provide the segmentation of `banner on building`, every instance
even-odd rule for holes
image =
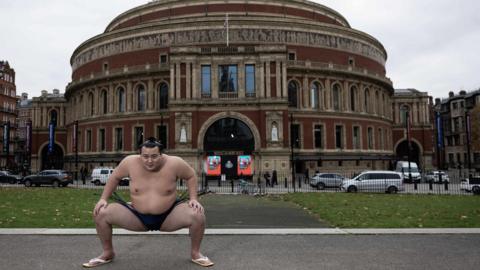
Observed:
[[[437,137],[437,145],[439,148],[443,148],[443,132],[442,121],[440,113],[437,112],[436,115],[436,119]]]
[[[78,128],[78,121],[74,121],[72,136],[72,149],[75,154],[77,151],[77,144]]]
[[[247,176],[252,175],[252,156],[248,155],[240,155],[239,157],[238,155],[237,168],[237,174]]]
[[[49,137],[48,152],[51,153],[52,153],[54,149],[55,139],[55,125],[53,121],[49,123]]]
[[[26,147],[25,149],[27,153],[31,153],[32,147],[32,123],[31,121],[27,121],[26,126]]]
[[[3,152],[7,154],[9,153],[10,139],[10,121],[8,121],[4,123],[3,128]]]
[[[221,173],[221,157],[219,156],[207,156],[205,162],[205,169],[206,175],[211,176],[219,176]]]

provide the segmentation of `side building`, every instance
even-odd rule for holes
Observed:
[[[472,170],[480,171],[480,89],[474,91],[468,92],[464,90],[460,91],[456,96],[454,92],[449,92],[449,97],[443,100],[439,99],[435,99],[435,112],[439,114],[441,126],[436,129],[441,128],[443,136],[440,150],[441,167],[445,169],[450,168],[458,169],[466,172],[470,164]],[[470,126],[470,138],[467,138],[467,130]],[[467,155],[470,151],[470,156]],[[470,121],[467,121],[468,117]]]
[[[0,118],[2,122],[0,127],[2,135],[0,139],[0,168],[17,171],[18,167],[15,161],[14,152],[16,148],[16,142],[17,116],[16,107],[17,101],[15,79],[15,70],[9,65],[8,61],[0,61]]]

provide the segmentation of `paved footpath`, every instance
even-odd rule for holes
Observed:
[[[273,269],[383,269],[477,269],[480,264],[480,228],[466,229],[347,229],[331,228],[328,224],[313,217],[294,204],[280,201],[270,202],[260,198],[245,196],[202,196],[202,202],[207,208],[207,230],[201,250],[216,263],[211,269]],[[81,264],[98,255],[102,251],[94,229],[0,229],[0,269],[19,270],[55,270],[82,269]],[[190,242],[187,229],[172,233],[134,233],[123,230],[114,229],[114,242],[117,256],[113,263],[102,266],[96,269],[134,270],[161,269],[202,269],[189,261],[189,248]]]

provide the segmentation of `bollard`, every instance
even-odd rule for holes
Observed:
[[[418,188],[417,182],[418,181],[414,180],[414,190],[417,190]]]
[[[446,180],[444,183],[444,188],[447,192],[448,190],[448,183]]]
[[[298,187],[301,188],[301,182],[302,182],[300,178],[298,181]]]
[[[222,179],[218,178],[218,187],[221,187],[221,180]]]
[[[183,186],[183,179],[180,179],[180,186]]]
[[[429,190],[433,190],[433,182],[431,179],[429,182]]]
[[[231,183],[231,192],[234,193],[234,182],[232,178]]]
[[[288,188],[287,180],[286,176],[285,179],[284,184],[285,188]]]

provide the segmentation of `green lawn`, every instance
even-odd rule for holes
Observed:
[[[101,194],[101,189],[95,190],[64,188],[0,188],[0,228],[83,228],[94,227],[94,223],[92,217],[92,211]],[[120,194],[128,198],[124,192]]]
[[[346,228],[462,228],[480,227],[480,196],[418,195],[362,194],[338,193],[292,193],[279,196],[284,200],[294,202],[318,217],[335,227]]]
[[[273,203],[277,200],[284,200],[294,202],[321,219],[335,227],[348,228],[411,228],[415,227],[436,228],[457,228],[480,227],[480,196],[417,195],[407,195],[331,193],[291,193],[283,195],[267,196],[261,199]],[[0,188],[0,228],[93,228],[92,210],[101,193],[101,189],[94,190],[65,188]],[[121,196],[128,200],[128,191],[121,191]],[[209,207],[207,201],[205,207]]]

